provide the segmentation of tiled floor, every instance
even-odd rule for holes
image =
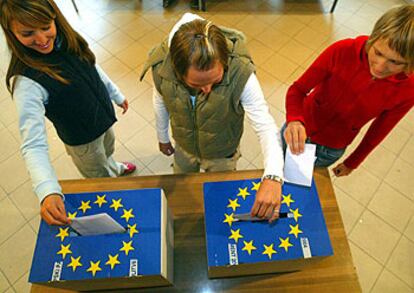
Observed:
[[[353,175],[346,178],[334,179],[336,194],[362,287],[364,292],[414,292],[414,111],[411,111],[386,140]],[[330,9],[331,1],[303,0],[232,0],[212,1],[208,0],[208,13],[201,14],[219,24],[234,27],[244,31],[249,39],[249,47],[257,65],[257,72],[275,119],[280,126],[284,119],[284,96],[288,85],[297,78],[323,48],[335,40],[369,33],[375,20],[392,5],[405,3],[401,0],[340,0],[333,16],[324,12]],[[125,116],[119,115],[119,121],[116,125],[117,143],[116,158],[135,161],[139,167],[136,175],[171,173],[171,159],[163,156],[158,152],[154,124],[154,116],[151,105],[151,85],[150,74],[141,84],[136,81],[149,49],[164,38],[174,23],[182,13],[189,10],[188,1],[182,0],[164,11],[160,0],[76,0],[80,10],[80,15],[76,14],[69,0],[61,0],[57,2],[69,20],[87,39],[96,54],[99,63],[119,86],[130,101],[131,108]],[[1,34],[0,51],[0,110],[0,292],[29,292],[27,280],[39,219],[39,204],[32,192],[28,174],[19,152],[19,140],[16,111],[3,83],[7,66],[7,53],[5,42]],[[68,157],[53,128],[49,125],[50,156],[59,178],[81,178]],[[252,130],[247,126],[242,142],[243,156],[239,163],[239,169],[262,168],[260,148]],[[354,142],[353,147],[360,141],[360,137]]]

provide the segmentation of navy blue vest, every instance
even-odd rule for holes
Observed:
[[[107,90],[94,66],[82,61],[75,55],[60,50],[56,50],[46,56],[48,64],[57,64],[56,69],[60,71],[61,76],[71,83],[67,85],[62,83],[39,71],[29,68],[25,68],[23,75],[35,81],[44,87],[49,92],[48,102],[45,106],[46,110],[46,116],[54,125],[60,138],[65,144],[73,146],[84,144],[91,142],[97,138],[110,128],[116,121],[115,111]]]

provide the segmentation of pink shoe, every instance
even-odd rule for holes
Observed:
[[[123,172],[121,176],[127,175],[135,171],[136,169],[136,165],[130,162],[122,162],[126,168]]]

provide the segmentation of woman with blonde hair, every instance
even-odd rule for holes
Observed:
[[[22,142],[21,151],[32,179],[34,190],[41,203],[41,216],[49,224],[63,225],[69,223],[65,210],[62,191],[49,159],[47,138],[44,115],[52,122],[59,137],[64,143],[67,152],[82,175],[86,177],[112,177],[132,173],[136,167],[129,162],[119,163],[112,158],[115,139],[112,127],[116,120],[112,101],[122,108],[124,114],[128,109],[128,102],[106,75],[96,64],[95,57],[87,43],[69,24],[53,0],[1,0],[0,5],[0,20],[11,54],[11,59],[6,76],[6,84],[16,103]]]
[[[186,13],[176,24],[169,35],[168,39],[153,50],[145,67],[142,76],[151,68],[154,82],[154,105],[160,152],[168,156],[174,154],[174,173],[199,172],[202,168],[207,172],[235,170],[237,162],[240,157],[239,147],[242,134],[245,113],[259,139],[264,159],[265,169],[251,214],[272,221],[278,217],[283,179],[283,154],[278,129],[270,113],[255,73],[255,67],[245,45],[245,37],[241,32],[218,26],[194,14]],[[171,143],[168,131],[169,122],[175,143],[175,148]]]
[[[287,124],[282,136],[292,153],[302,153],[306,141],[317,144],[317,155],[316,166],[329,166],[340,158],[364,125],[372,120],[370,127],[357,148],[342,162],[333,169],[336,176],[342,176],[350,174],[388,134],[414,105],[414,5],[403,5],[389,10],[377,21],[370,36],[360,36],[354,39],[346,39],[335,43],[326,49],[305,72],[288,90],[286,98]]]

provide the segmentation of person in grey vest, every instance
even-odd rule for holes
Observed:
[[[48,224],[63,225],[70,222],[66,214],[63,193],[51,164],[49,156],[45,121],[44,115],[52,122],[59,137],[64,143],[67,152],[82,175],[86,177],[113,177],[128,174],[135,170],[135,165],[129,162],[119,163],[112,158],[115,142],[112,125],[117,121],[112,101],[122,108],[124,114],[128,109],[128,102],[102,70],[95,64],[95,57],[87,43],[69,24],[53,0],[9,0],[0,2],[0,20],[11,54],[11,59],[6,77],[6,84],[16,103],[22,142],[21,151],[32,179],[34,190],[41,203],[41,216]]]
[[[259,139],[264,159],[264,174],[251,211],[252,216],[267,218],[272,221],[278,217],[283,179],[283,153],[278,129],[270,113],[255,73],[255,68],[245,45],[245,38],[243,34],[235,30],[219,27],[194,14],[186,13],[174,27],[167,40],[152,50],[141,77],[151,68],[154,82],[154,104],[159,150],[167,156],[174,154],[174,173],[200,172],[200,168],[207,172],[216,171],[235,170],[240,154],[239,147],[242,134],[245,113]],[[170,123],[175,146],[172,145],[168,131]]]

